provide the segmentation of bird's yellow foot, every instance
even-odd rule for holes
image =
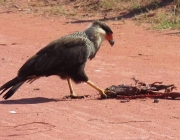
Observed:
[[[106,99],[107,98],[106,91],[107,90],[101,90],[100,93],[101,96],[100,99]]]
[[[116,92],[106,89],[104,90],[106,91],[104,91],[108,99],[109,98],[116,98],[117,96]]]
[[[80,95],[82,96],[78,95],[68,95],[62,98],[65,99],[69,99],[67,98],[74,99],[81,99],[86,98],[91,96],[89,95]]]

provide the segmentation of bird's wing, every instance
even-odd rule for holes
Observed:
[[[76,38],[72,37],[74,38],[64,38],[54,41],[41,50],[35,55],[34,60],[34,67],[35,71],[43,71],[54,68],[58,67],[59,68],[65,69],[77,64],[80,63],[87,61],[88,57],[88,49],[86,41],[85,41],[81,38]]]

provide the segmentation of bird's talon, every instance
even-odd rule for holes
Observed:
[[[64,96],[63,99],[67,99],[71,96],[68,95],[66,96]]]
[[[107,97],[107,95],[106,95],[104,90],[103,89],[100,93],[101,95],[100,99],[106,99]]]
[[[70,99],[68,98],[73,99],[83,99],[91,96],[89,95],[81,95],[83,96],[75,95],[68,95],[62,98],[65,99]]]
[[[107,98],[116,98],[117,96],[116,92],[115,92],[111,90],[107,90],[107,89],[104,91],[107,96]]]
[[[100,99],[106,99],[107,97],[108,96],[101,95]]]

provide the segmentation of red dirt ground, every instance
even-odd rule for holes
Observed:
[[[153,103],[153,99],[142,99],[132,100],[126,103],[121,103],[120,100],[113,99],[101,100],[97,100],[98,94],[95,90],[84,84],[74,85],[75,92],[81,95],[90,94],[95,96],[90,98],[78,100],[63,100],[62,97],[69,94],[67,82],[61,80],[57,77],[51,77],[47,78],[41,78],[30,85],[26,83],[9,100],[5,101],[1,98],[0,105],[0,139],[3,140],[60,140],[58,139],[67,140],[71,139],[78,140],[84,139],[101,140],[163,140],[167,139],[180,140],[180,100],[160,100],[159,103]],[[180,50],[179,48],[180,40],[179,36],[175,36],[161,32],[150,31],[141,26],[136,26],[132,21],[125,21],[125,24],[120,21],[112,21],[108,23],[114,32],[114,39],[117,43],[112,47],[105,41],[95,59],[87,63],[86,70],[87,74],[94,83],[103,88],[109,87],[110,85],[127,84],[133,83],[130,77],[135,76],[141,80],[150,83],[157,81],[162,81],[166,84],[175,84],[180,92]],[[50,18],[34,17],[33,15],[12,13],[8,14],[4,13],[0,15],[0,85],[6,82],[16,76],[18,70],[23,63],[31,56],[51,41],[57,38],[75,31],[83,30],[87,27],[89,23],[66,24],[67,20],[58,18]],[[9,113],[14,110],[16,113]]]

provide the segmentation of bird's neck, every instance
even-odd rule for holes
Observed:
[[[95,49],[97,49],[98,52],[98,48],[99,49],[101,45],[104,40],[104,38],[93,28],[89,28],[85,30],[85,32],[88,38],[94,45]]]
[[[90,29],[86,29],[85,32],[87,36],[87,37],[93,45],[90,46],[91,55],[89,56],[90,60],[94,58],[97,52],[100,48],[101,45],[104,40],[103,37],[102,39],[98,32],[96,32],[96,30],[91,28]]]

